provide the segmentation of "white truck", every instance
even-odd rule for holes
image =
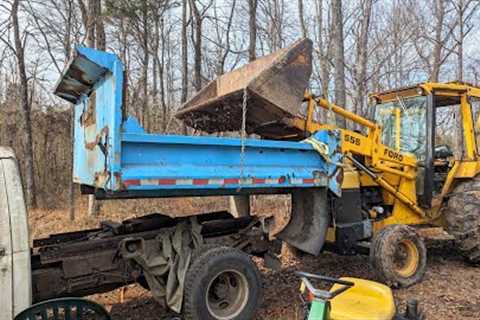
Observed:
[[[32,285],[30,251],[27,212],[25,205],[21,181],[16,160],[13,150],[9,148],[0,147],[0,287],[2,307],[0,309],[0,320],[11,320],[19,313],[31,305],[32,299]]]

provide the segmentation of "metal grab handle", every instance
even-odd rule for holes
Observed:
[[[317,298],[328,300],[332,299],[336,296],[354,286],[353,282],[343,280],[325,276],[318,275],[301,271],[296,271],[295,274],[300,277],[302,281],[311,293]],[[333,291],[322,290],[315,288],[312,284],[309,279],[315,279],[334,284],[340,284],[341,287]]]

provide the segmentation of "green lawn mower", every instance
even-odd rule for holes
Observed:
[[[302,282],[300,287],[302,303],[304,307],[304,320],[426,320],[424,314],[420,311],[416,300],[409,300],[403,313],[397,312],[392,292],[390,288],[380,283],[363,279],[344,277],[339,279],[303,272],[299,271],[295,274],[300,277]],[[328,290],[317,289],[311,282],[322,282],[332,284],[332,287]]]

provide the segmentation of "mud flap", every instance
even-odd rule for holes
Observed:
[[[327,188],[320,188],[312,190],[299,190],[292,193],[292,209],[291,220],[284,230],[278,234],[277,238],[281,239],[296,248],[313,255],[318,255],[323,247],[330,222],[330,216],[328,209]]]

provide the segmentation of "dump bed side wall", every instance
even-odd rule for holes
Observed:
[[[96,81],[89,95],[82,95],[75,106],[74,137],[74,168],[73,177],[75,183],[114,190],[120,188],[117,184],[117,176],[120,171],[121,145],[120,127],[122,118],[123,72],[121,62],[114,60],[110,65],[111,69],[106,69],[102,77]]]
[[[76,58],[72,59],[55,92],[75,104],[74,181],[92,188],[96,195],[103,190],[105,198],[128,197],[157,197],[224,194],[229,195],[239,194],[246,189],[251,193],[283,193],[292,188],[330,187],[336,192],[340,188],[333,184],[338,166],[325,160],[339,153],[339,137],[333,132],[320,132],[315,134],[316,138],[327,146],[330,155],[320,155],[310,144],[294,142],[251,139],[241,140],[237,138],[174,136],[147,133],[133,117],[122,120],[123,66],[117,56],[92,49],[85,48],[77,50]]]

